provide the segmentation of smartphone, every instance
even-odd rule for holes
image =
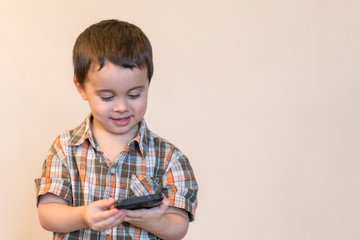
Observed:
[[[163,195],[161,193],[155,194],[144,196],[131,198],[123,200],[118,200],[113,206],[119,209],[127,209],[132,210],[144,208],[149,208],[156,207],[160,205],[162,200],[163,200]]]

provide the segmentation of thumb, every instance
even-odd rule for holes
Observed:
[[[161,205],[159,207],[162,211],[166,211],[170,204],[170,202],[168,198],[167,199],[163,193],[163,199]]]
[[[116,201],[116,199],[103,199],[98,201],[97,202],[97,207],[104,209],[111,207]]]

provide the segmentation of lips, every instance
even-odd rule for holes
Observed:
[[[121,126],[119,127],[125,126],[129,124],[131,120],[131,116],[127,117],[119,118],[111,118],[111,121],[117,126]]]

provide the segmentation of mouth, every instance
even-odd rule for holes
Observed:
[[[127,116],[129,117],[117,118],[111,118],[111,121],[117,126],[125,126],[130,123],[131,119],[131,116]]]

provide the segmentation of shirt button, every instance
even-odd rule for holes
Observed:
[[[116,172],[116,169],[113,167],[110,168],[110,173],[113,174]]]

